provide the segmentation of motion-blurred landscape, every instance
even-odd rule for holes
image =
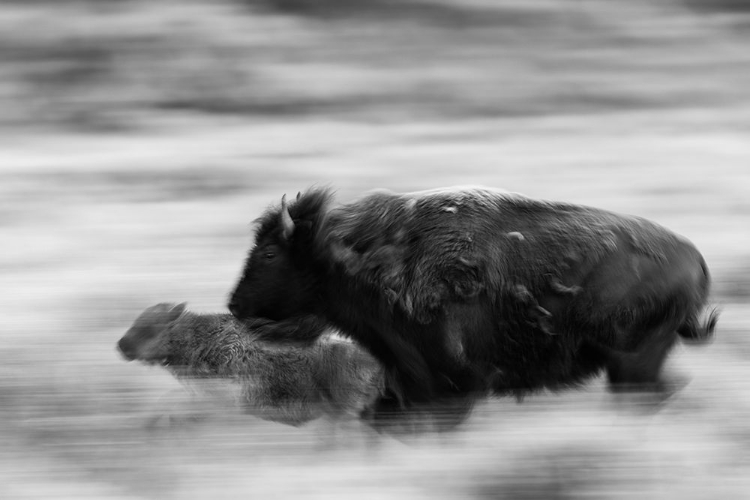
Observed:
[[[0,5],[0,284],[0,498],[153,498],[622,499],[631,498],[750,499],[750,304],[750,2],[746,0],[166,0],[4,0]],[[144,307],[163,301],[188,301],[194,311],[222,311],[251,243],[252,221],[268,205],[315,184],[333,186],[342,202],[378,187],[404,192],[465,183],[495,186],[537,197],[586,204],[650,218],[691,239],[705,256],[714,278],[713,298],[723,309],[715,342],[707,347],[678,347],[666,368],[687,375],[692,381],[657,412],[616,406],[600,379],[578,391],[483,402],[464,426],[450,434],[379,439],[376,447],[356,424],[339,431],[334,446],[320,446],[325,421],[297,429],[223,410],[196,424],[145,426],[160,412],[175,415],[188,396],[163,369],[124,362],[114,345]]]

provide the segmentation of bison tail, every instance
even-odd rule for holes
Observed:
[[[701,321],[696,316],[692,316],[685,321],[677,330],[677,332],[683,340],[693,343],[704,343],[710,341],[713,337],[714,332],[719,316],[720,312],[718,308],[714,307],[708,313]]]

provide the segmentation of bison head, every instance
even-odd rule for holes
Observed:
[[[176,304],[160,303],[145,310],[136,320],[133,325],[118,342],[118,349],[129,362],[136,359],[151,363],[159,363],[168,356],[168,349],[166,335],[168,325],[174,321],[185,311],[186,303]]]
[[[313,253],[313,236],[317,221],[330,195],[326,190],[298,195],[292,206],[288,206],[284,195],[280,208],[269,209],[257,222],[258,226],[254,245],[246,261],[242,276],[231,296],[228,306],[233,315],[241,320],[257,316],[279,320],[317,312],[316,301],[319,295]]]

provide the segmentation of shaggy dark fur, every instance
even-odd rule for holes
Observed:
[[[277,320],[308,314],[319,314],[366,347],[386,366],[391,401],[382,400],[383,409],[445,404],[460,413],[468,410],[476,394],[522,394],[543,388],[556,389],[576,384],[606,369],[612,388],[664,389],[658,375],[664,360],[679,335],[697,342],[710,338],[716,321],[715,311],[700,322],[709,289],[709,276],[702,256],[690,242],[647,220],[583,206],[534,200],[515,194],[479,188],[398,194],[378,191],[350,204],[333,207],[328,189],[310,190],[287,207],[269,209],[259,220],[259,229],[242,277],[230,301],[230,310],[239,318],[258,315]],[[285,209],[292,219],[285,224]]]
[[[307,317],[299,321],[278,323],[256,318],[245,325],[228,314],[197,314],[185,311],[185,304],[178,305],[162,303],[146,309],[119,342],[117,346],[127,359],[161,364],[179,379],[220,378],[239,384],[239,403],[247,412],[262,418],[297,426],[326,414],[334,419],[358,417],[364,412],[369,415],[371,405],[383,390],[383,370],[374,358],[355,344],[331,335],[331,331],[313,317]],[[305,345],[295,344],[273,344],[259,339],[258,333],[271,337],[275,331],[289,336],[311,331],[320,336],[316,342]]]

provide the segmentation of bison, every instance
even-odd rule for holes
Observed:
[[[669,390],[660,373],[664,360],[679,338],[697,343],[711,339],[718,316],[717,310],[705,311],[710,281],[705,259],[689,241],[648,220],[580,205],[532,199],[521,195],[487,188],[467,187],[408,193],[374,192],[352,203],[334,206],[330,189],[317,187],[267,210],[257,221],[255,240],[240,280],[229,301],[229,309],[238,319],[257,316],[280,320],[311,314],[320,316],[366,347],[386,368],[387,392],[375,410],[382,416],[405,410],[447,407],[459,422],[477,396],[490,394],[522,396],[533,391],[571,387],[605,371],[612,391],[644,390],[663,395]],[[297,330],[289,336],[299,339],[317,332]],[[271,332],[279,340],[288,332]]]
[[[186,304],[161,303],[145,309],[118,343],[118,349],[127,359],[162,365],[181,381],[225,380],[235,387],[238,401],[245,412],[264,419],[297,426],[326,415],[334,421],[371,415],[370,407],[382,392],[383,370],[376,360],[356,344],[339,337],[316,318],[308,317],[292,322],[273,322],[256,318],[243,324],[228,314],[197,314],[185,310]],[[258,335],[263,332],[266,336],[285,329],[287,335],[304,330],[321,336],[316,342],[309,344],[278,344],[260,340]]]

